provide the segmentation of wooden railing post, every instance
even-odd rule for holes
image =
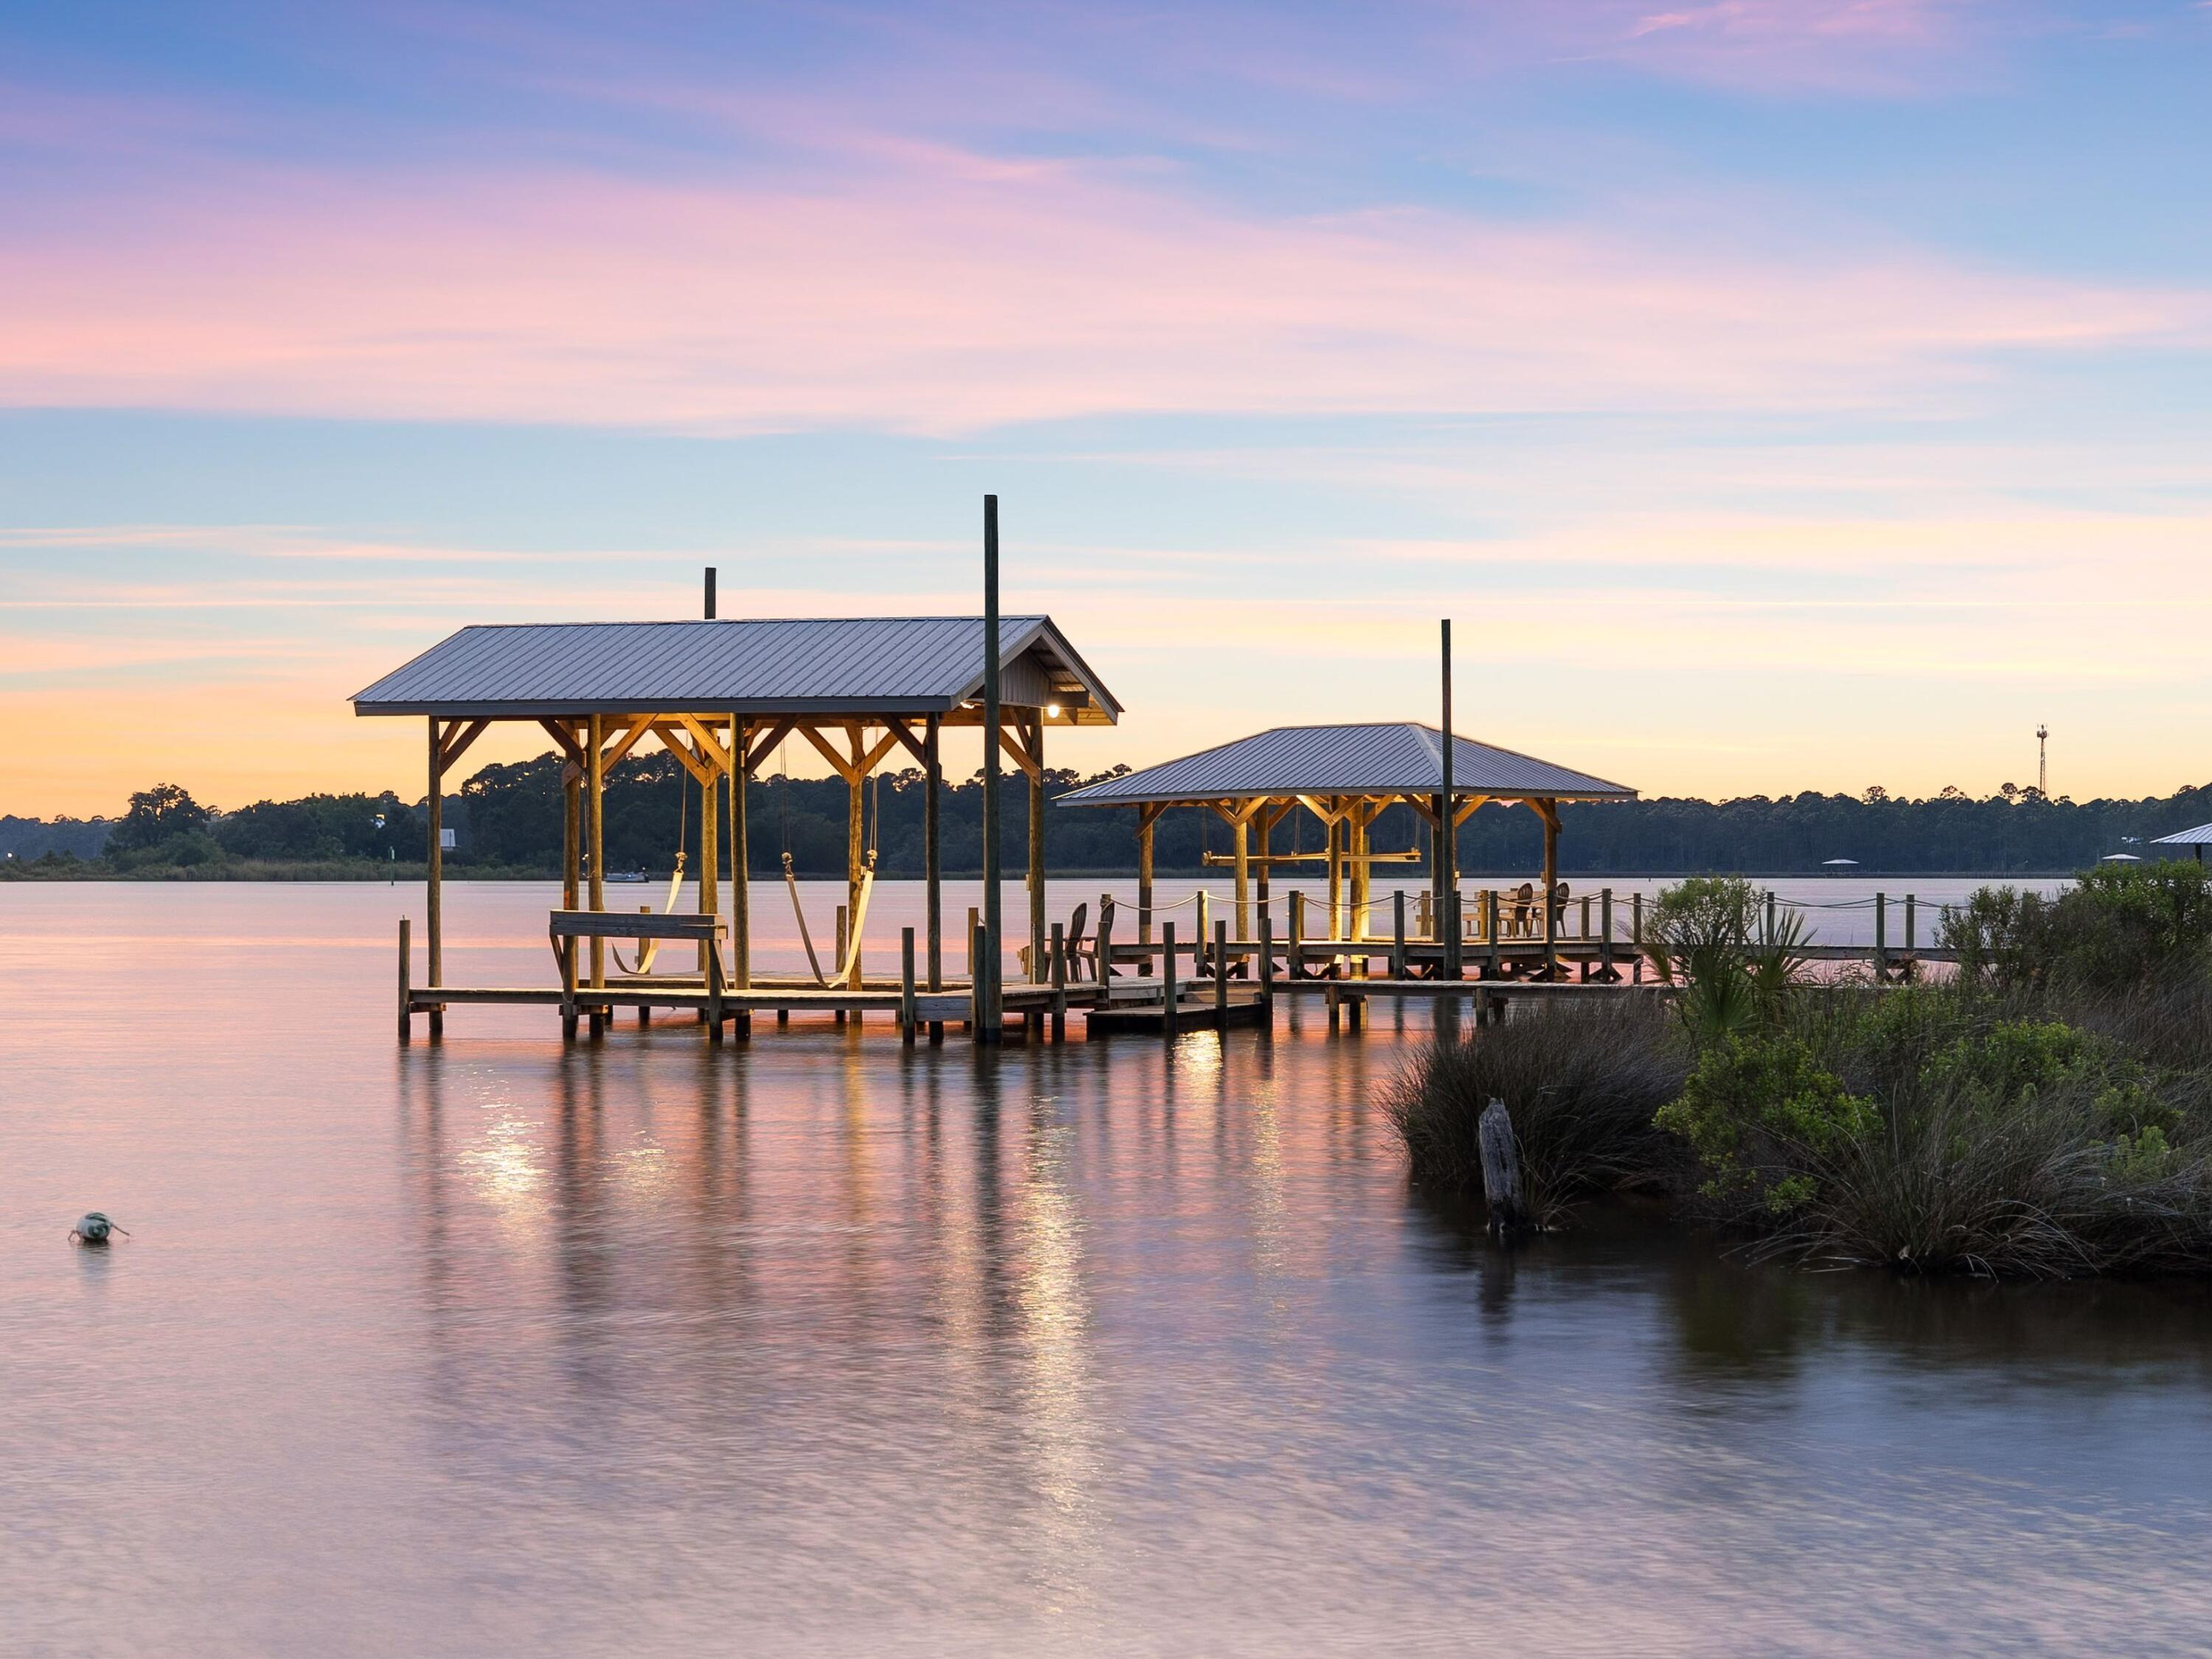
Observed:
[[[1393,979],[1402,981],[1407,976],[1407,927],[1406,895],[1402,888],[1394,891],[1393,904],[1393,941],[1390,962],[1390,975]]]
[[[1267,1029],[1272,1030],[1274,990],[1273,939],[1271,918],[1263,914],[1260,919],[1260,994]]]
[[[1049,933],[1050,981],[1054,993],[1051,1014],[1051,1036],[1054,1042],[1064,1042],[1065,1036],[1067,983],[1065,924],[1056,921],[1051,924]]]

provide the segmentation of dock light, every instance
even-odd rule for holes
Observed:
[[[1058,717],[1062,712],[1061,706],[1057,703],[1051,703],[1047,705],[1046,712],[1048,717]]]

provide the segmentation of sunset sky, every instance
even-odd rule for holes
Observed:
[[[225,807],[317,788],[422,788],[416,724],[354,720],[345,697],[465,622],[693,616],[702,564],[720,567],[724,615],[973,611],[982,492],[1004,500],[1007,608],[1052,611],[1129,708],[1121,729],[1055,740],[1066,764],[1146,763],[1274,723],[1433,715],[1435,618],[1456,619],[1461,730],[1664,793],[1990,790],[2033,777],[2036,722],[2051,726],[2052,788],[2081,798],[2212,781],[2212,8],[2190,1],[1755,0],[1409,4],[118,5],[81,0],[0,10],[0,813],[117,812],[128,790],[167,777]]]

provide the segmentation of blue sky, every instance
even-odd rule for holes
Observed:
[[[307,788],[412,784],[419,735],[350,720],[344,696],[464,621],[690,614],[708,562],[736,606],[765,614],[971,608],[981,492],[1006,501],[1010,605],[1052,610],[1130,708],[1121,729],[1066,740],[1069,764],[1152,761],[1271,723],[1427,714],[1435,617],[1458,621],[1463,730],[1668,793],[1993,787],[2030,775],[2035,722],[2051,723],[2055,788],[2142,794],[2212,777],[2204,653],[2211,501],[2206,8],[1756,0],[1674,7],[1596,1],[1554,6],[17,7],[0,17],[0,710],[23,737],[0,767],[0,812],[104,811],[160,774],[226,804]]]

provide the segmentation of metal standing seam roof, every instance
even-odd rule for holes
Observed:
[[[2149,844],[2157,845],[2212,845],[2212,823],[2207,823],[2155,839]]]
[[[467,626],[353,696],[357,715],[531,716],[579,713],[918,714],[949,711],[981,694],[984,623],[980,616],[511,624]],[[1000,618],[1001,671],[1016,669],[1028,657],[1079,724],[1114,724],[1121,708],[1047,616]]]
[[[1434,794],[1442,787],[1442,752],[1439,729],[1414,722],[1278,727],[1182,758],[1086,787],[1057,798],[1061,805],[1107,806],[1314,794]],[[1459,735],[1454,754],[1454,795],[1607,800],[1634,799],[1633,788]]]

